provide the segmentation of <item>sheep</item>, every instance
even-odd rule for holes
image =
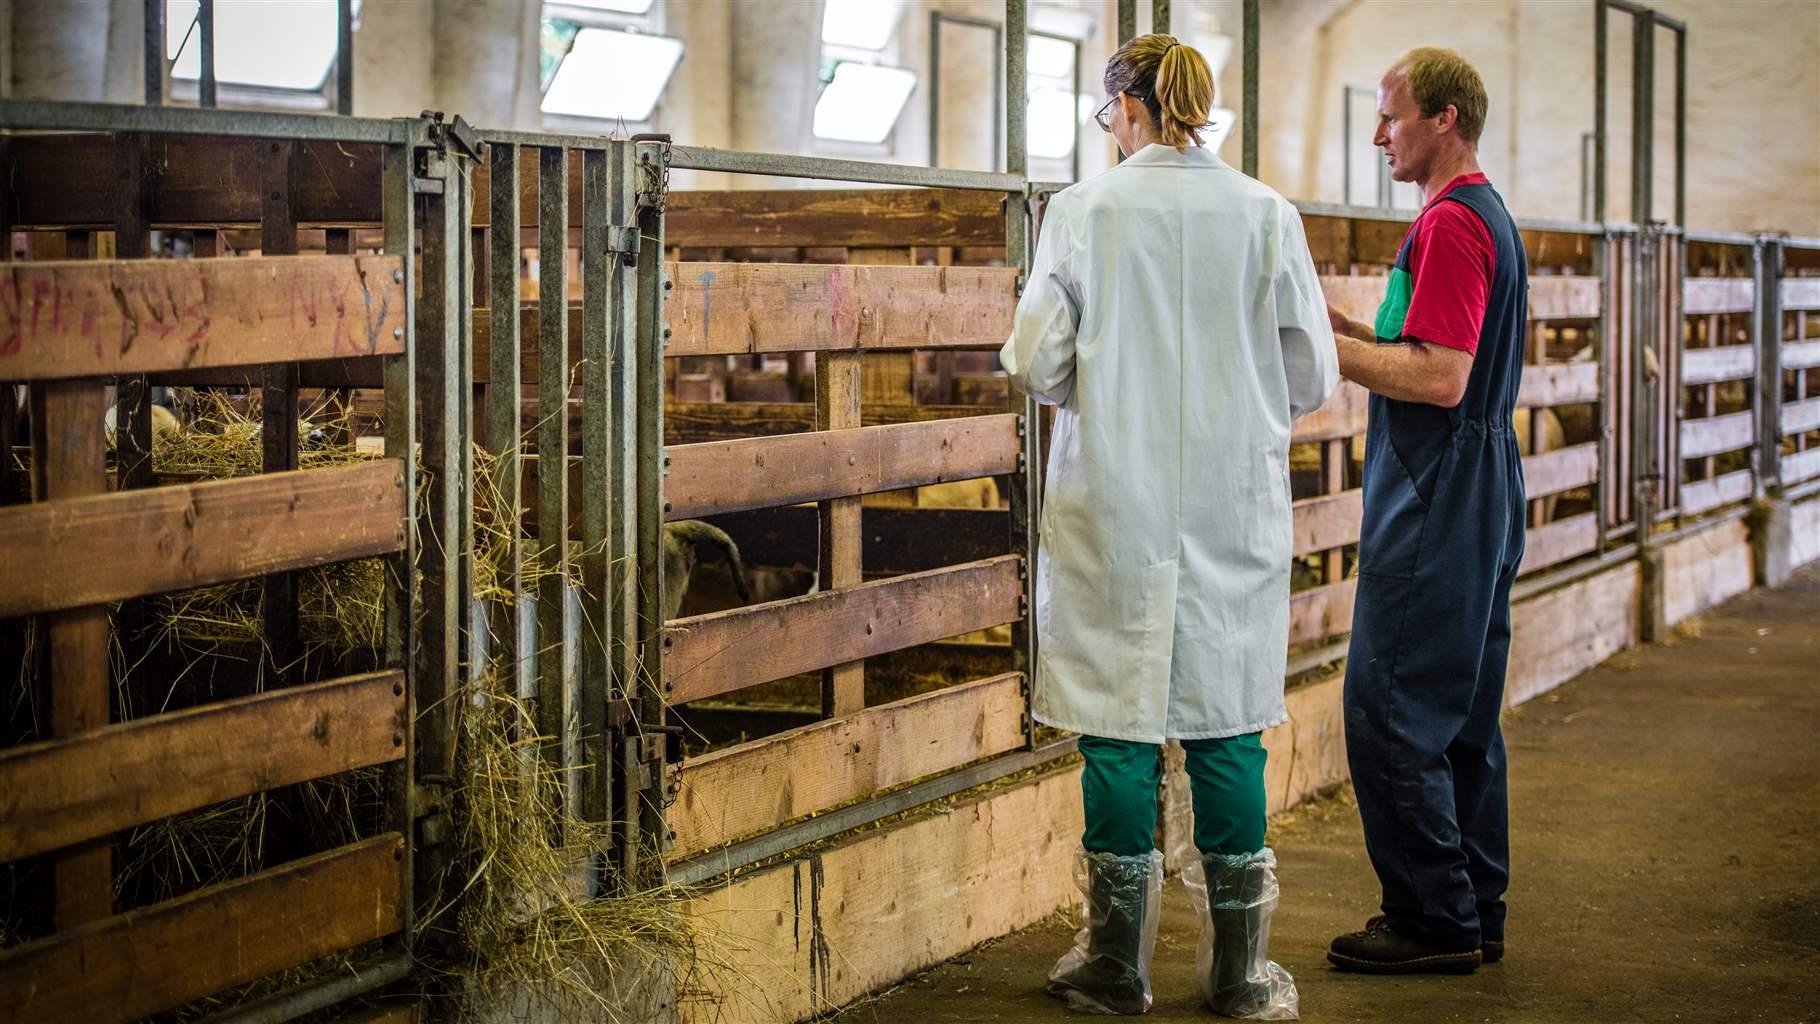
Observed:
[[[664,617],[666,621],[677,617],[686,596],[694,569],[703,562],[717,561],[726,565],[741,605],[749,603],[751,596],[743,563],[737,545],[725,532],[710,524],[695,519],[665,524],[663,550],[663,579]]]

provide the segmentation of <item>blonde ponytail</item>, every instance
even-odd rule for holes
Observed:
[[[1200,130],[1208,121],[1215,99],[1215,87],[1210,67],[1200,52],[1167,34],[1150,34],[1134,38],[1122,46],[1108,62],[1103,82],[1109,94],[1129,93],[1142,101],[1164,143],[1182,151],[1191,143],[1201,145]]]

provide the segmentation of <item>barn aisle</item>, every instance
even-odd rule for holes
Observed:
[[[1299,979],[1304,1020],[1315,1022],[1504,1022],[1815,1021],[1820,1019],[1820,882],[1811,858],[1820,841],[1820,565],[1810,565],[1781,589],[1752,591],[1682,626],[1670,644],[1633,649],[1506,716],[1512,769],[1513,881],[1508,957],[1470,977],[1389,979],[1329,971],[1323,953],[1332,934],[1359,926],[1377,896],[1349,792],[1316,802],[1273,821],[1270,841],[1279,852],[1284,896],[1272,952]],[[849,1009],[840,1019],[891,1021],[1052,1021],[1072,1016],[1041,992],[1043,973],[1068,942],[1069,925],[1056,918],[935,969],[877,1000]],[[1196,994],[1191,967],[1197,927],[1178,883],[1169,883],[1157,958],[1153,1020],[1212,1020]]]

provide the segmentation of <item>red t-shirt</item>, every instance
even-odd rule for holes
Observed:
[[[1482,172],[1458,176],[1424,209],[1410,229],[1413,239],[1410,256],[1413,292],[1403,326],[1402,336],[1475,354],[1488,302],[1489,288],[1493,278],[1495,254],[1491,234],[1475,212],[1462,203],[1444,201],[1448,193],[1462,185],[1490,183]]]

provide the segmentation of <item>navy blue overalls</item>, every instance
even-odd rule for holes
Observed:
[[[1371,396],[1363,476],[1363,519],[1356,600],[1344,694],[1347,749],[1369,855],[1383,887],[1382,908],[1399,934],[1447,950],[1475,949],[1483,938],[1502,941],[1509,858],[1505,750],[1499,723],[1510,637],[1509,594],[1524,549],[1525,495],[1520,457],[1511,420],[1523,369],[1528,270],[1520,236],[1500,197],[1489,184],[1464,184],[1436,201],[1464,203],[1486,224],[1495,250],[1494,267],[1479,343],[1463,401],[1453,409]],[[1397,258],[1407,276],[1417,232],[1411,229]],[[1397,340],[1404,310],[1396,310],[1388,336],[1380,315],[1380,342]]]

